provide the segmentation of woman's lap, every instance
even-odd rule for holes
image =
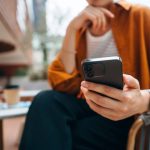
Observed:
[[[122,121],[116,122],[111,121],[98,115],[90,109],[84,100],[78,100],[73,96],[67,94],[54,91],[46,91],[37,95],[32,105],[28,114],[24,132],[20,147],[20,150],[24,150],[25,148],[29,150],[34,148],[39,149],[44,145],[44,149],[59,150],[68,150],[72,149],[81,150],[109,150],[115,148],[114,150],[123,150],[123,147],[125,147],[128,131],[133,120],[131,119],[127,119]],[[44,137],[42,139],[37,136]]]

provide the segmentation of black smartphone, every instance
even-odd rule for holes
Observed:
[[[106,57],[98,58],[86,59],[81,62],[84,78],[85,80],[91,82],[103,84],[114,87],[119,89],[123,89],[123,78],[122,65],[122,61],[120,57],[116,56],[112,57]]]

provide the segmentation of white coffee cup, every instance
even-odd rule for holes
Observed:
[[[5,87],[4,92],[4,97],[5,101],[8,105],[12,105],[17,104],[20,100],[20,89],[18,85],[9,85]]]

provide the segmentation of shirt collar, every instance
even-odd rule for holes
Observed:
[[[125,0],[114,0],[114,4],[115,3],[120,6],[127,11],[129,11],[131,7],[132,4],[128,2]]]

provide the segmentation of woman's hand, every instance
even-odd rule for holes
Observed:
[[[108,18],[111,19],[109,18],[114,18],[114,15],[108,10],[104,8],[99,7],[87,6],[80,14],[71,21],[70,26],[76,30],[80,30],[80,29],[84,30],[88,28],[90,28],[91,34],[92,32],[94,36],[99,35],[101,31],[105,31],[108,26]]]
[[[140,114],[147,111],[148,109],[149,101],[150,97],[148,92],[140,90],[139,82],[136,79],[129,75],[123,75],[125,85],[123,90],[116,89],[108,86],[92,83],[84,81],[81,84],[81,89],[83,92],[87,102],[90,108],[97,113],[109,119],[116,121],[124,119],[137,114]],[[105,96],[102,95],[107,95]]]
[[[76,17],[72,20],[67,29],[63,44],[62,49],[59,54],[59,57],[64,65],[66,72],[70,74],[71,73],[72,73],[75,67],[76,61],[75,63],[76,43],[76,32],[81,29],[81,30],[85,31],[88,27],[90,31],[93,35],[99,35],[103,34],[107,31],[108,21],[107,23],[108,18],[113,18],[114,16],[110,11],[104,8],[88,6]]]

